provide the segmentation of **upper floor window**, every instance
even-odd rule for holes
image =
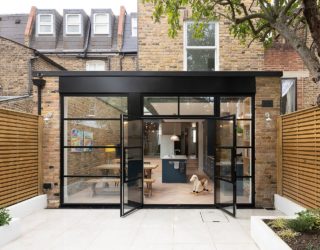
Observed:
[[[218,23],[210,22],[206,27],[204,31],[204,36],[201,38],[194,38],[193,33],[193,22],[187,21],[184,26],[184,69],[188,71],[213,71],[218,70]]]
[[[69,34],[81,34],[81,15],[79,14],[67,14],[66,17],[66,33]]]
[[[97,13],[95,14],[94,15],[94,34],[103,34],[107,35],[110,33],[109,28],[109,14],[107,13]]]
[[[132,18],[131,21],[131,32],[133,37],[137,37],[137,18]]]
[[[297,78],[283,78],[281,81],[281,114],[284,114],[293,112],[297,110],[296,95],[296,87],[297,89],[296,82]]]
[[[51,14],[39,14],[38,17],[38,34],[53,34],[53,15]]]
[[[86,71],[105,71],[105,62],[101,60],[90,60],[92,61],[87,61],[86,66]]]

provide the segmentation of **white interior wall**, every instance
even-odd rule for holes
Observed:
[[[174,155],[174,142],[169,138],[173,135],[162,135],[161,138],[160,153],[160,157],[162,158],[166,155]]]

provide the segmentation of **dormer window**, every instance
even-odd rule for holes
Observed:
[[[109,30],[109,25],[110,21],[109,14],[107,13],[98,13],[94,14],[94,34],[109,35],[110,31]]]
[[[66,34],[81,34],[81,15],[79,14],[67,14],[66,17]]]
[[[137,37],[137,18],[132,18],[131,21],[131,29],[132,37]]]
[[[38,34],[53,34],[53,15],[51,14],[39,14],[38,17]]]

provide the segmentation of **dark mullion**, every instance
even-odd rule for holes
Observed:
[[[235,120],[240,121],[252,121],[252,118],[238,118]]]

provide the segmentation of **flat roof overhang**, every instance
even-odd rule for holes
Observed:
[[[154,93],[159,94],[224,94],[230,95],[255,94],[256,90],[256,86],[255,81],[256,77],[281,77],[283,72],[277,71],[224,71],[206,72],[168,71],[164,72],[160,71],[123,71],[119,72],[115,71],[50,71],[37,71],[33,72],[33,77],[59,77],[59,92],[65,94],[88,94],[111,93],[143,93],[150,94]]]

